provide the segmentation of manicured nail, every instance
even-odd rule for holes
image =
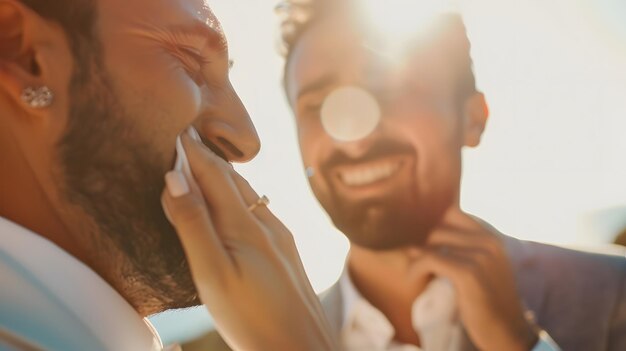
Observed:
[[[191,191],[188,183],[185,177],[182,172],[174,170],[176,171],[171,171],[167,173],[165,178],[166,184],[168,191],[172,197],[176,198],[187,194]]]
[[[162,202],[162,208],[165,215],[167,219],[170,223],[173,223],[172,218],[170,214],[166,204],[164,203],[166,202]]]
[[[192,145],[194,145],[200,148],[203,152],[216,158],[222,159],[215,153],[215,152],[205,145],[203,141],[197,131],[193,126],[192,126],[187,129],[182,137],[184,138],[191,139],[192,143]]]
[[[188,145],[197,146],[196,144],[200,144],[188,133],[186,132],[182,134],[181,133],[180,138],[182,143],[184,140],[183,147],[186,142]]]
[[[187,135],[188,135],[194,140],[201,143],[203,141],[195,128],[196,127],[190,126],[186,131]]]

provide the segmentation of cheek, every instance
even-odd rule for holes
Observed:
[[[125,117],[131,119],[137,132],[146,142],[150,143],[154,154],[162,159],[164,170],[170,168],[174,155],[174,147],[176,136],[195,121],[200,113],[201,105],[201,98],[200,91],[194,82],[186,76],[183,70],[179,69],[169,58],[156,55],[152,60],[124,61],[125,65],[112,66],[110,74],[116,94],[124,111]]]
[[[452,150],[459,149],[463,143],[461,129],[462,120],[458,114],[451,106],[451,104],[426,104],[412,102],[420,100],[407,101],[405,99],[403,103],[399,103],[395,114],[397,120],[393,123],[399,132],[405,134],[422,148],[426,151],[431,150],[439,152],[449,152]]]
[[[319,162],[316,162],[315,157],[316,152],[315,151],[315,146],[310,138],[305,138],[300,135],[299,144],[302,161],[305,168],[309,167],[313,167],[317,170],[319,168],[318,165]]]
[[[330,141],[323,131],[320,123],[311,121],[298,121],[297,126],[299,143],[302,159],[305,167],[313,167],[317,169],[324,160],[325,149],[328,147]]]
[[[460,175],[462,140],[462,134],[459,133],[460,118],[452,113],[442,113],[438,111],[413,108],[411,113],[400,115],[394,124],[396,128],[396,133],[400,133],[404,139],[413,145],[418,155],[416,167],[417,176],[421,187],[427,189],[458,181]]]
[[[332,142],[325,134],[321,132],[321,127],[317,128],[313,126],[306,127],[299,124],[298,129],[299,145],[304,168],[312,167],[314,171],[313,176],[307,177],[311,187],[318,198],[323,197],[329,190],[329,184],[327,184],[325,176],[322,172],[322,166],[332,151]]]
[[[139,114],[149,114],[153,116],[169,116],[171,120],[165,121],[152,121],[156,123],[164,123],[173,126],[178,126],[182,129],[193,121],[199,113],[201,102],[201,97],[199,88],[187,75],[179,62],[164,50],[158,47],[149,47],[137,45],[133,47],[124,42],[107,52],[106,66],[115,80],[116,90],[122,94],[122,98],[128,99],[126,106],[137,106],[139,111],[132,111]]]

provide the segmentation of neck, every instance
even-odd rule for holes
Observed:
[[[6,171],[0,173],[0,216],[25,228],[50,241],[67,253],[85,264],[98,274],[126,299],[143,317],[163,310],[161,302],[153,298],[147,300],[145,296],[155,296],[150,289],[139,281],[122,278],[136,275],[131,264],[125,261],[119,250],[106,240],[100,240],[95,244],[97,229],[94,223],[85,220],[83,216],[76,214],[82,209],[63,205],[54,189],[58,188],[54,183],[53,177],[40,176],[43,162],[36,158],[43,156],[33,151],[30,158],[25,155],[25,151],[16,141],[11,134],[0,134],[0,163]]]
[[[413,303],[425,288],[428,282],[412,282],[407,279],[408,272],[412,261],[411,249],[403,249],[391,251],[378,252],[352,245],[348,257],[348,268],[350,276],[356,288],[365,299],[384,314],[396,331],[395,340],[407,344],[420,345],[419,337],[412,325],[411,311]]]
[[[55,244],[79,259],[83,256],[80,249],[55,210],[56,206],[53,205],[31,166],[23,155],[22,151],[11,138],[6,138],[2,144],[3,153],[0,158],[4,167],[10,171],[0,173],[0,185],[2,196],[0,200],[0,216],[10,220],[22,226],[55,243]]]
[[[398,342],[420,346],[419,337],[412,324],[412,305],[425,289],[431,278],[425,278],[419,282],[409,278],[410,269],[417,256],[413,247],[408,247],[387,251],[375,251],[352,244],[348,257],[348,268],[351,279],[359,292],[366,300],[383,313],[393,326],[396,332],[395,338]],[[445,217],[456,217],[464,215],[457,205],[448,211]]]

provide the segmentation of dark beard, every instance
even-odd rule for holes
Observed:
[[[413,147],[393,140],[379,140],[371,146],[368,152],[357,160],[350,158],[341,151],[334,152],[322,166],[322,175],[330,188],[328,198],[322,205],[330,216],[335,226],[354,244],[372,250],[390,250],[410,246],[423,246],[434,228],[439,223],[454,200],[457,188],[449,188],[434,195],[428,195],[420,194],[417,183],[407,184],[406,188],[400,188],[390,192],[384,197],[356,202],[350,201],[342,197],[341,192],[333,185],[331,169],[339,165],[365,162],[403,154],[415,154]],[[413,178],[417,180],[417,175],[413,173]]]
[[[432,231],[441,220],[452,201],[452,197],[446,197],[425,205],[420,203],[412,189],[406,189],[404,194],[391,194],[387,198],[364,202],[356,205],[343,203],[341,199],[335,199],[335,207],[330,215],[336,227],[347,236],[351,243],[372,250],[390,250],[412,246],[423,246],[426,242]]]
[[[123,273],[123,279],[133,286],[142,286],[141,291],[149,291],[151,296],[145,296],[145,301],[158,301],[161,310],[200,305],[183,249],[175,231],[166,218],[161,207],[160,197],[164,184],[163,175],[169,170],[164,167],[168,162],[155,152],[158,148],[152,147],[133,122],[133,117],[128,115],[119,102],[101,63],[94,57],[103,56],[91,53],[91,61],[79,60],[70,87],[71,102],[69,123],[65,134],[58,145],[63,177],[62,193],[70,203],[77,206],[87,213],[96,224],[100,235],[108,239],[122,254],[131,267]]]

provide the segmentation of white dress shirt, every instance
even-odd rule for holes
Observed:
[[[370,304],[358,291],[352,282],[346,269],[341,277],[339,282],[343,301],[343,323],[340,336],[343,349],[347,351],[460,351],[462,343],[463,330],[459,320],[456,304],[455,292],[449,281],[439,278],[432,281],[414,303],[412,309],[412,323],[420,338],[422,349],[414,345],[400,343],[394,340],[395,331],[392,325],[383,313]],[[541,332],[539,341],[532,351],[556,351],[561,350],[545,332]]]
[[[159,336],[146,320],[140,317],[133,307],[97,274],[87,266],[44,238],[0,216],[0,350],[63,350],[118,351],[122,350],[145,351],[163,350]]]

